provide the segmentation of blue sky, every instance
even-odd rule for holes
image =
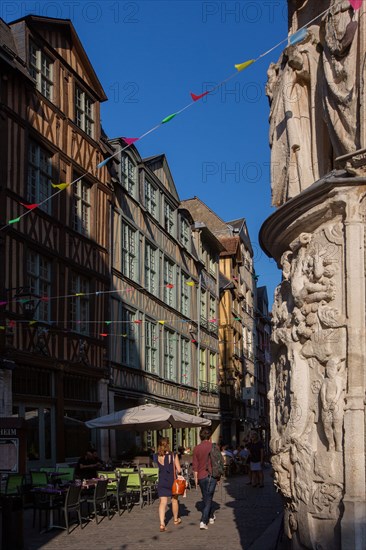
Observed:
[[[66,1],[1,2],[0,15],[8,22],[31,13],[45,16],[71,19],[109,99],[101,108],[102,125],[110,138],[120,136],[137,137],[156,125],[165,117],[191,102],[190,91],[200,94],[236,72],[234,65],[259,56],[287,36],[287,2],[282,0],[214,1],[185,0],[101,1],[64,0]],[[274,263],[258,247],[258,233],[262,223],[273,211],[270,205],[270,152],[268,142],[268,124],[269,106],[265,91],[268,67],[271,61],[277,61],[281,52],[282,45],[270,54],[256,62],[219,89],[136,144],[143,158],[165,152],[181,199],[198,196],[225,221],[245,217],[255,252],[255,263],[260,285],[267,285],[270,302],[281,275]]]

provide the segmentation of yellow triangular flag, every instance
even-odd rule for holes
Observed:
[[[37,321],[35,320],[31,320],[33,321],[29,321],[29,326],[31,326],[37,323]]]
[[[163,320],[159,320],[158,322],[163,325],[164,325],[165,321]]]
[[[187,281],[189,282],[186,282],[186,285],[190,286],[194,286],[195,284],[195,283],[191,281]]]
[[[65,183],[55,184],[51,183],[51,185],[53,188],[57,188],[61,190],[63,190],[67,188],[70,184],[71,183]]]
[[[249,60],[240,64],[236,64],[235,67],[239,72],[245,69],[249,66],[255,62],[255,61],[256,60],[252,59],[250,60]]]

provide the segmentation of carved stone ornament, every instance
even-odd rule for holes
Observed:
[[[343,446],[343,423],[346,380],[346,323],[341,300],[343,257],[342,237],[343,225],[341,219],[331,222],[326,222],[314,233],[301,233],[290,243],[287,251],[282,254],[283,281],[276,289],[273,310],[272,355],[273,361],[270,374],[270,388],[271,448],[273,455],[274,481],[286,499],[285,529],[290,538],[296,532],[302,548],[312,548],[316,546],[309,533],[314,533],[309,524],[317,518],[333,520],[339,516],[339,508],[343,493],[343,464],[339,459]],[[329,473],[324,473],[324,464]]]
[[[361,139],[365,125],[362,109],[364,90],[364,79],[360,84],[358,72],[365,56],[364,23],[360,19],[360,11],[353,10],[348,0],[332,0],[317,3],[302,0],[291,2],[292,19],[289,34],[295,33],[299,28],[310,21],[305,38],[300,42],[285,49],[277,64],[271,64],[268,71],[267,93],[270,103],[270,127],[272,202],[273,206],[280,206],[303,191],[335,168],[334,158],[354,152],[362,146]]]

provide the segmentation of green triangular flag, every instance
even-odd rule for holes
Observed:
[[[164,118],[161,122],[161,124],[167,123],[168,122],[173,119],[176,115],[178,113],[173,113],[175,114],[172,114]]]
[[[12,219],[8,221],[8,224],[12,224],[16,223],[20,221],[20,217],[14,219]]]

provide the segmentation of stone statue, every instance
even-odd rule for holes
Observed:
[[[270,103],[270,127],[272,202],[273,206],[279,206],[300,193],[334,168],[334,158],[352,152],[363,146],[362,135],[365,125],[362,114],[362,90],[357,93],[357,75],[365,57],[365,46],[359,26],[364,24],[359,18],[359,12],[355,12],[348,1],[331,0],[315,4],[306,0],[289,2],[290,14],[290,35],[322,12],[328,5],[330,10],[307,26],[307,35],[302,42],[287,46],[277,64],[270,64],[266,90]]]
[[[342,431],[344,408],[344,394],[345,386],[344,367],[338,368],[338,362],[331,358],[326,365],[326,376],[320,390],[321,408],[321,414],[324,430],[328,443],[328,450],[330,451],[335,449],[338,453],[342,451]]]

